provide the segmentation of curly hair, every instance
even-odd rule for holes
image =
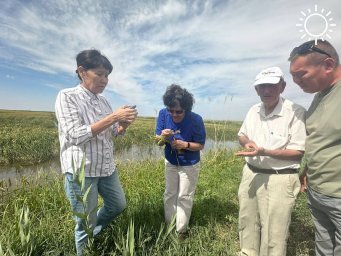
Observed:
[[[164,95],[163,94],[163,99],[164,105],[170,108],[174,108],[178,103],[181,107],[183,109],[187,112],[191,112],[193,105],[195,101],[193,95],[187,91],[187,90],[178,85],[174,84],[173,84],[169,86],[168,86]]]

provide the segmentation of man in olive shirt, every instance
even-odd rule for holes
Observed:
[[[316,93],[313,101],[306,115],[306,127],[307,133],[305,149],[305,153],[307,161],[304,172],[301,177],[301,191],[307,190],[310,210],[315,226],[315,252],[317,256],[333,255],[337,256],[341,255],[341,110],[340,106],[341,96],[341,67],[339,63],[339,57],[335,49],[329,42],[320,40],[315,41],[313,40],[294,48],[289,57],[290,65],[290,69],[294,82],[300,86],[305,93]]]

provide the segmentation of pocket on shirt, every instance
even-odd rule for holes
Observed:
[[[280,149],[285,148],[285,147],[289,142],[290,136],[288,135],[276,134],[272,134],[269,139],[268,145],[269,145],[268,149]]]

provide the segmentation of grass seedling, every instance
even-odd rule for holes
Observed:
[[[84,226],[83,225],[84,230],[88,236],[87,248],[89,251],[93,247],[94,239],[94,227],[92,226],[90,218],[93,212],[97,210],[98,209],[88,209],[87,200],[88,195],[92,187],[92,185],[86,187],[85,180],[85,156],[83,156],[80,168],[76,169],[74,159],[72,159],[73,176],[73,180],[80,188],[80,193],[74,190],[73,191],[76,197],[77,201],[81,204],[82,208],[82,211],[78,212],[77,211],[73,211],[73,215],[83,220]],[[70,184],[72,188],[74,187]]]

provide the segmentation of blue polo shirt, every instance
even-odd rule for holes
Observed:
[[[160,110],[159,115],[157,121],[156,130],[156,134],[160,135],[163,129],[170,129],[174,131],[180,131],[180,133],[176,134],[169,139],[177,139],[190,142],[194,142],[202,144],[205,144],[206,135],[205,128],[203,120],[201,116],[193,112],[186,112],[183,120],[179,123],[174,123],[172,118],[166,108]],[[171,164],[175,165],[186,166],[195,164],[200,161],[200,151],[192,151],[184,149],[182,154],[179,154],[176,149],[172,149],[169,143],[166,143],[165,150],[165,157]]]

